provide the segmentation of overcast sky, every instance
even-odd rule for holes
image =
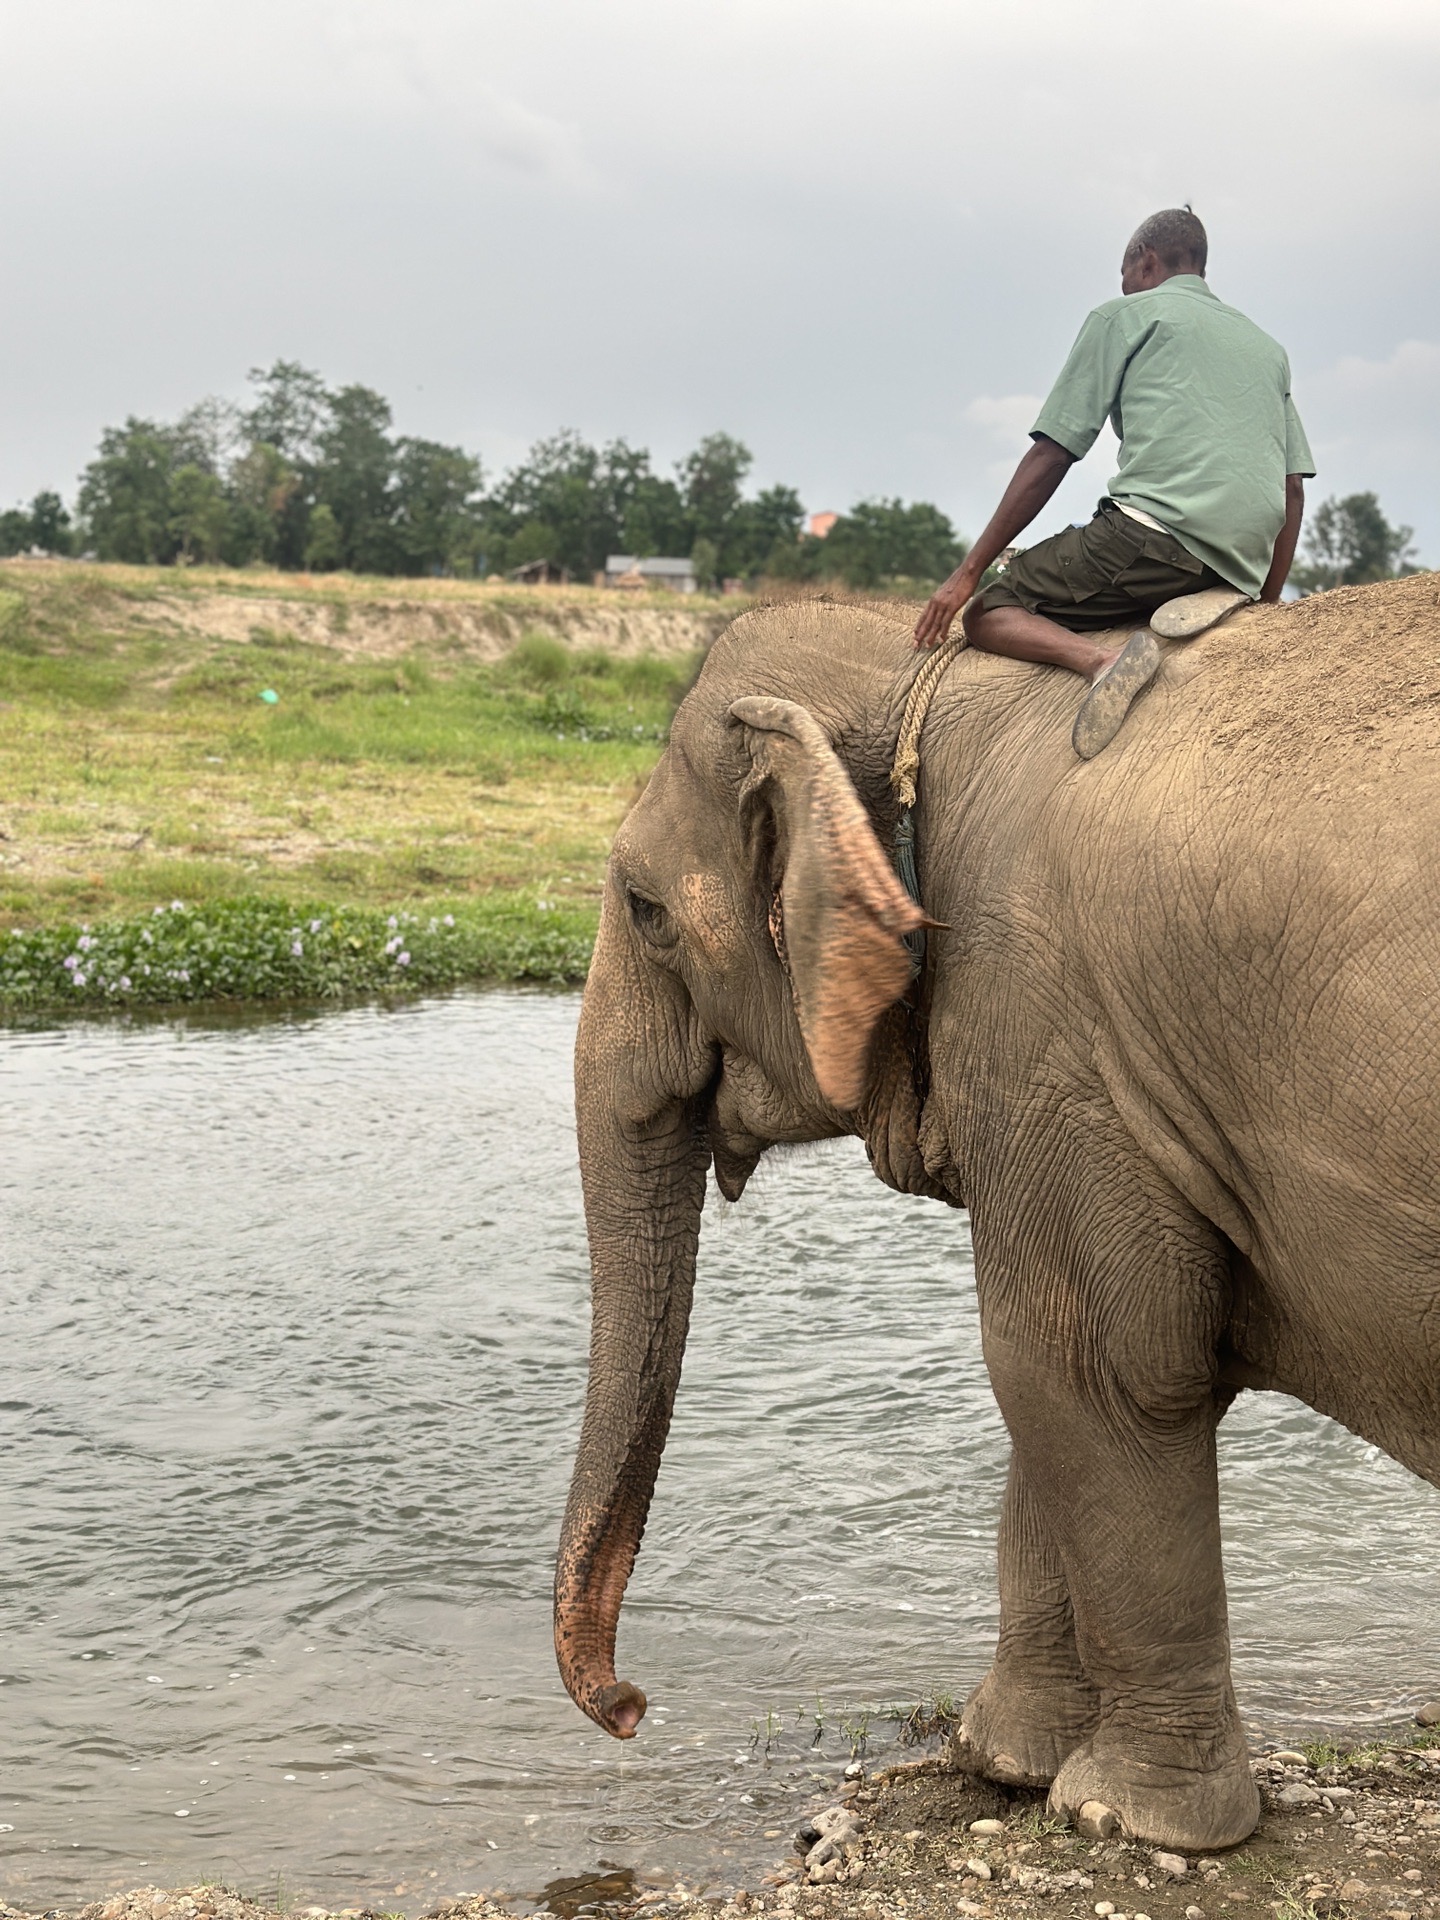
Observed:
[[[1440,7],[1431,0],[831,0],[93,0],[4,1],[0,174],[5,184],[0,319],[0,506],[54,484],[69,496],[103,426],[132,413],[168,418],[205,393],[241,396],[248,368],[283,355],[388,395],[400,429],[467,445],[493,475],[561,425],[650,446],[663,466],[718,427],[751,445],[757,482],[790,481],[813,510],[880,493],[938,500],[971,536],[983,521],[1087,308],[1114,293],[1126,235],[1153,208],[1189,199],[1210,227],[1212,286],[1285,343],[1320,472],[1315,495],[1372,488],[1440,565]],[[1097,449],[1037,529],[1085,515],[1110,470]]]

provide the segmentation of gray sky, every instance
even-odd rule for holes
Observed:
[[[45,0],[4,0],[0,176],[6,182],[0,332],[0,506],[54,483],[68,496],[103,427],[132,412],[167,417],[208,392],[240,396],[247,368],[283,355],[386,393],[402,430],[468,445],[492,475],[560,425],[649,445],[664,466],[716,427],[748,441],[758,482],[791,481],[813,510],[880,493],[939,500],[968,535],[979,529],[1086,309],[1115,292],[1124,238],[1154,208],[1190,199],[1211,230],[1211,285],[1287,345],[1324,492],[1372,488],[1440,565],[1440,273],[1435,196],[1440,170],[1440,6],[1425,0],[783,0]],[[1039,528],[1087,513],[1109,470],[1101,449],[1070,480]]]

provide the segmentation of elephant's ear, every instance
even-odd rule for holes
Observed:
[[[732,703],[729,716],[744,727],[753,769],[748,791],[763,783],[772,786],[780,860],[784,942],[802,1033],[822,1095],[842,1110],[855,1107],[864,1095],[870,1039],[879,1016],[907,989],[911,965],[901,937],[928,921],[897,880],[847,773],[812,713],[792,701],[750,696]]]

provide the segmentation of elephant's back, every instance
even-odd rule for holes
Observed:
[[[1181,725],[1211,761],[1261,762],[1275,775],[1309,778],[1330,768],[1337,776],[1350,767],[1368,780],[1386,782],[1417,755],[1440,754],[1440,572],[1334,590],[1296,602],[1248,609],[1200,640],[1172,649],[1164,678],[1177,701],[1166,717]]]

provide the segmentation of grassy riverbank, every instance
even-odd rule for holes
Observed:
[[[306,998],[488,978],[576,979],[585,971],[608,840],[658,755],[675,704],[736,602],[433,582],[369,581],[14,562],[0,571],[0,1008],[136,1003],[192,998]]]

